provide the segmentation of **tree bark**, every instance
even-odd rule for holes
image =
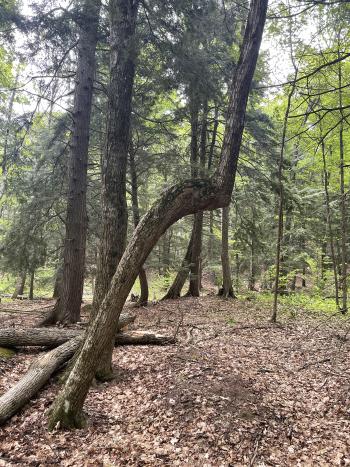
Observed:
[[[328,231],[330,246],[331,249],[332,265],[334,280],[335,292],[335,296],[336,304],[339,310],[339,289],[338,280],[337,261],[335,249],[334,233],[333,232],[332,218],[330,202],[329,189],[328,190],[329,184],[327,167],[325,147],[324,139],[322,137],[321,148],[322,152],[323,168],[323,175],[324,189],[326,209],[326,215]]]
[[[219,292],[219,295],[225,298],[235,298],[233,290],[229,253],[229,241],[228,243],[229,235],[229,211],[230,209],[229,206],[222,208],[222,248],[221,252],[222,272],[223,279],[222,283],[222,287]]]
[[[26,272],[20,274],[17,280],[16,286],[11,298],[16,300],[19,295],[23,295],[25,283],[26,281]]]
[[[53,298],[59,298],[62,293],[63,287],[63,280],[64,270],[63,263],[60,262],[58,266],[56,271],[54,287],[53,294]]]
[[[344,128],[343,124],[344,114],[343,110],[341,110],[341,119],[339,127],[339,154],[340,158],[339,162],[340,174],[340,200],[341,222],[341,280],[340,282],[342,294],[342,304],[341,313],[346,314],[348,310],[347,301],[347,247],[347,206],[346,199],[345,180],[344,167],[345,163],[344,154]],[[339,61],[338,68],[338,84],[339,104],[340,110],[343,106],[342,80],[342,66]],[[338,57],[340,56],[338,48]]]
[[[24,377],[8,391],[0,397],[0,426],[4,423],[31,399],[46,383],[50,378],[54,372],[58,370],[66,361],[70,359],[78,348],[81,338],[75,338],[50,351],[37,359],[32,363]]]
[[[111,0],[109,7],[110,27],[110,80],[108,92],[108,109],[106,146],[103,159],[102,186],[103,222],[94,298],[93,302],[94,310],[98,309],[109,287],[112,278],[125,249],[128,218],[126,196],[126,176],[128,152],[130,141],[131,107],[135,68],[136,52],[135,35],[136,21],[138,9],[138,2],[131,0]]]
[[[119,315],[141,267],[164,231],[171,225],[184,216],[208,209],[215,209],[229,205],[234,183],[244,124],[246,108],[250,87],[255,69],[265,22],[268,0],[252,0],[250,8],[239,60],[237,66],[234,79],[230,87],[229,103],[227,111],[227,119],[221,156],[221,161],[217,171],[212,178],[205,178],[180,182],[166,190],[159,201],[154,204],[138,225],[125,251],[111,282],[111,286],[102,303],[96,317],[89,328],[83,345],[76,359],[75,364],[52,407],[49,419],[49,428],[53,429],[59,423],[60,428],[78,427],[82,425],[82,408],[97,367],[100,353],[113,342]]]
[[[108,290],[113,276],[124,252],[126,243],[128,217],[126,195],[126,177],[128,152],[130,141],[131,109],[133,86],[135,74],[135,63],[137,54],[135,32],[139,0],[111,0],[109,4],[110,34],[110,80],[108,94],[107,136],[102,171],[102,188],[103,222],[95,288],[92,317],[96,315]],[[96,375],[97,379],[109,379],[112,374],[112,357],[113,345],[106,347],[101,355]]]
[[[78,339],[82,340],[84,336],[84,330],[57,328],[28,328],[22,329],[8,328],[0,329],[0,338],[1,346],[11,348],[19,346],[25,346],[34,347],[38,346],[55,348],[73,339]],[[122,345],[141,345],[145,344],[160,345],[170,343],[175,340],[171,337],[153,333],[152,331],[144,331],[118,331],[115,336],[115,340],[114,344],[117,346]]]
[[[79,23],[79,37],[77,49],[77,65],[73,114],[73,127],[70,142],[70,163],[66,221],[66,230],[63,257],[64,257],[64,267],[62,292],[52,312],[43,320],[42,324],[66,323],[74,323],[80,320],[80,310],[83,291],[87,224],[86,201],[87,179],[88,155],[93,88],[93,84],[96,68],[95,50],[96,50],[99,15],[101,5],[99,0],[85,0],[81,14],[82,18]]]

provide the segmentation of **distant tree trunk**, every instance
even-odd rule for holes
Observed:
[[[334,278],[335,292],[336,304],[339,309],[339,285],[338,281],[337,260],[335,249],[334,232],[333,234],[332,217],[331,212],[329,190],[328,191],[329,184],[327,166],[326,160],[325,145],[322,137],[321,150],[322,148],[323,170],[323,175],[324,189],[326,209],[326,214],[328,231],[331,253],[333,273]]]
[[[107,136],[103,162],[102,177],[102,203],[103,207],[102,230],[93,303],[92,318],[94,318],[109,288],[110,283],[125,249],[127,232],[128,217],[126,195],[126,175],[131,126],[131,110],[136,58],[137,53],[135,32],[138,7],[138,1],[132,0],[111,0],[109,4],[110,30],[110,79],[108,95]],[[112,357],[113,347],[112,343],[100,357],[99,366],[96,375],[100,380],[109,379],[112,375]]]
[[[188,277],[190,264],[192,255],[193,230],[193,229],[192,230],[191,237],[186,252],[185,257],[177,274],[171,286],[166,294],[161,300],[172,299],[176,299],[181,297],[181,292]]]
[[[193,232],[193,236],[191,253],[190,268],[189,285],[189,289],[186,295],[188,296],[199,297],[200,295],[200,264],[202,245],[203,216],[203,212],[199,212],[194,215]]]
[[[81,427],[83,405],[94,377],[101,353],[114,341],[119,316],[141,267],[164,231],[171,225],[184,216],[208,209],[217,209],[228,205],[232,195],[243,131],[247,102],[259,51],[266,15],[268,0],[252,0],[250,7],[246,29],[234,78],[230,87],[229,102],[227,112],[228,117],[223,141],[220,165],[213,177],[183,181],[169,188],[140,221],[127,247],[111,282],[111,286],[95,318],[89,327],[82,347],[64,386],[57,396],[50,411],[49,420],[49,429],[59,426],[60,429]]]
[[[28,295],[29,300],[33,300],[34,298],[34,286],[35,272],[33,269],[30,274],[30,282],[29,293],[29,297]]]
[[[223,279],[222,283],[222,287],[219,292],[219,295],[225,298],[235,298],[233,290],[229,253],[229,215],[230,207],[228,206],[223,208],[222,209],[222,227],[221,231],[222,235],[222,248],[221,252],[222,272]]]
[[[11,298],[16,300],[19,295],[23,295],[25,283],[26,281],[26,272],[24,272],[19,275],[19,276],[16,283],[16,286]]]
[[[281,257],[281,249],[283,238],[283,221],[284,212],[283,214],[284,204],[284,190],[282,177],[283,175],[283,170],[284,156],[287,132],[288,121],[291,105],[291,101],[296,87],[297,69],[295,67],[294,81],[288,94],[286,111],[285,112],[283,125],[281,145],[278,166],[278,174],[279,196],[278,217],[277,240],[276,252],[275,271],[274,297],[273,304],[273,309],[271,319],[272,322],[276,322],[277,318],[277,312],[279,288]]]
[[[208,103],[206,99],[203,104],[203,112],[201,126],[200,146],[198,146],[199,100],[199,98],[192,89],[190,97],[191,123],[191,155],[192,177],[197,177],[204,174],[203,170],[205,166],[207,129]],[[203,212],[199,212],[194,215],[193,234],[191,257],[189,283],[189,289],[186,295],[196,297],[200,297],[201,281],[201,262],[202,248],[203,226]]]
[[[87,224],[86,201],[87,179],[88,155],[93,88],[96,67],[95,52],[96,48],[100,6],[100,0],[85,0],[81,14],[81,18],[79,22],[79,38],[77,48],[78,53],[74,102],[74,107],[72,112],[73,120],[73,127],[70,142],[70,161],[69,180],[66,221],[66,231],[64,247],[64,267],[62,292],[52,312],[44,320],[41,324],[66,323],[74,323],[80,320],[80,310],[83,291]]]
[[[134,227],[136,228],[140,220],[140,214],[138,198],[138,181],[135,163],[135,157],[132,147],[130,153],[130,165],[131,185],[132,191],[131,195],[132,201],[132,209],[133,213]],[[148,302],[149,295],[149,291],[146,270],[142,267],[139,274],[140,288],[141,290],[140,297],[137,303],[138,306],[147,306]]]
[[[342,306],[341,311],[344,315],[348,311],[347,300],[347,246],[347,238],[348,234],[347,229],[347,206],[346,199],[345,180],[344,167],[345,163],[344,152],[344,135],[343,118],[344,120],[343,110],[341,110],[341,117],[342,119],[339,126],[339,149],[340,159],[339,163],[340,173],[340,199],[341,221],[341,278]],[[339,104],[340,110],[343,106],[342,80],[342,66],[340,61],[338,64],[338,82]],[[338,48],[338,59],[340,56]]]
[[[251,233],[250,252],[250,270],[248,284],[248,289],[251,291],[256,291],[256,236],[256,229],[255,222],[256,224],[255,218],[256,216],[255,209],[253,206],[252,211],[252,229]]]

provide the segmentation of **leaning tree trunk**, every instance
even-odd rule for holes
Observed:
[[[56,323],[74,323],[80,320],[80,311],[83,291],[87,224],[86,201],[88,156],[90,125],[93,91],[93,84],[96,68],[95,52],[96,48],[100,6],[100,0],[85,0],[81,14],[79,38],[77,49],[78,60],[77,65],[74,101],[74,107],[72,112],[73,120],[73,126],[70,143],[70,163],[66,223],[65,221],[66,230],[63,256],[64,262],[62,292],[53,310],[42,323],[46,325]]]
[[[223,279],[222,283],[222,287],[219,292],[219,295],[225,298],[235,298],[232,282],[231,273],[229,253],[229,213],[230,207],[228,206],[222,209],[222,248],[221,252],[222,272]]]
[[[108,109],[106,147],[104,153],[102,175],[102,185],[103,223],[95,288],[92,317],[95,316],[109,288],[110,283],[125,249],[127,232],[128,217],[126,195],[126,181],[127,159],[130,140],[131,108],[133,86],[135,73],[136,49],[135,31],[138,8],[138,1],[132,0],[111,0],[109,5],[110,23],[110,80],[108,92]],[[110,378],[112,374],[112,360],[113,344],[105,348],[100,360],[96,375],[101,380]]]
[[[23,295],[25,283],[26,281],[26,272],[20,274],[17,281],[16,286],[11,298],[16,300],[19,295]]]
[[[110,288],[103,301],[96,317],[89,328],[83,345],[64,386],[53,403],[49,418],[49,428],[53,429],[59,423],[59,428],[73,428],[82,426],[82,411],[84,402],[95,374],[101,352],[113,343],[119,316],[141,267],[161,236],[168,227],[184,216],[208,209],[215,209],[229,205],[233,188],[244,126],[246,107],[250,88],[257,61],[266,15],[268,0],[252,0],[250,8],[239,60],[231,87],[227,112],[228,117],[225,131],[220,164],[214,177],[183,181],[168,189],[141,220],[128,245],[113,277]]]
[[[135,161],[135,155],[132,147],[130,150],[130,164],[131,186],[131,190],[132,206],[134,226],[136,228],[140,220],[140,213],[138,197],[138,180]],[[147,306],[148,304],[149,291],[146,270],[142,267],[139,274],[140,290],[140,297],[136,305],[139,306]]]

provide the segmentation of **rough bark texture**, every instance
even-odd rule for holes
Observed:
[[[102,185],[103,223],[93,303],[94,311],[98,309],[109,287],[112,278],[125,249],[126,242],[128,215],[126,197],[126,179],[127,161],[130,137],[131,108],[133,85],[135,73],[136,46],[135,41],[135,31],[138,5],[138,1],[128,0],[111,0],[109,5],[110,27],[110,80],[108,92],[108,109],[106,146],[103,159],[102,178]]]
[[[164,192],[160,200],[154,204],[137,226],[113,277],[110,288],[103,301],[95,319],[90,326],[80,352],[64,386],[53,404],[49,420],[49,427],[54,428],[60,421],[60,427],[70,428],[81,426],[82,408],[97,367],[99,355],[113,341],[120,313],[142,265],[164,231],[171,225],[184,216],[203,210],[223,207],[229,204],[233,188],[244,124],[245,114],[249,91],[257,61],[266,15],[268,0],[252,0],[240,55],[234,79],[230,88],[230,97],[220,165],[217,172],[212,178],[184,181],[175,185]]]
[[[235,298],[233,290],[229,253],[229,215],[229,211],[230,209],[229,206],[222,208],[222,248],[221,252],[222,272],[223,279],[222,283],[222,287],[219,292],[219,295],[225,298]]]
[[[135,32],[138,7],[138,1],[132,0],[111,0],[109,4],[110,34],[110,80],[108,92],[108,109],[106,146],[104,154],[102,173],[102,189],[103,223],[94,295],[92,316],[95,316],[109,288],[110,283],[125,249],[127,233],[128,216],[126,196],[126,182],[127,160],[130,138],[131,107],[136,55]],[[112,357],[113,345],[106,346],[101,355],[96,373],[96,377],[101,380],[109,379],[112,375]]]
[[[17,281],[16,286],[11,298],[16,300],[19,295],[23,295],[25,283],[26,281],[26,272],[20,274]]]
[[[53,298],[60,298],[58,297],[62,294],[63,286],[63,263],[60,263],[57,268],[56,272],[55,279],[53,294]]]
[[[57,347],[73,339],[78,339],[83,340],[84,330],[77,330],[58,328],[39,328],[23,329],[5,328],[0,330],[0,338],[1,346],[11,348],[19,346],[27,346]],[[116,333],[114,345],[139,345],[148,344],[161,345],[174,342],[172,337],[154,333],[151,331],[144,331],[120,331]]]
[[[66,229],[64,249],[64,267],[62,292],[54,308],[42,324],[65,323],[74,323],[80,320],[80,310],[83,291],[87,223],[86,202],[88,155],[93,88],[96,66],[95,54],[100,6],[100,0],[85,0],[81,14],[79,38],[77,49],[77,65],[73,114],[73,126],[70,143],[70,163],[66,221]]]
[[[47,353],[35,360],[23,378],[8,391],[0,397],[0,425],[4,423],[31,399],[46,383],[55,371],[59,369],[61,365],[71,358],[78,347],[81,339],[77,338],[69,341]]]

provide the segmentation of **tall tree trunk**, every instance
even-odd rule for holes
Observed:
[[[235,298],[233,290],[229,253],[229,215],[230,207],[228,206],[223,208],[222,209],[222,230],[221,228],[222,238],[221,260],[222,266],[222,275],[223,279],[222,283],[222,287],[218,293],[225,298]]]
[[[183,181],[169,188],[140,221],[125,251],[111,282],[110,288],[103,301],[96,317],[89,327],[82,347],[64,386],[58,395],[51,409],[49,419],[49,428],[56,428],[58,421],[60,428],[72,428],[81,426],[82,412],[83,405],[96,370],[101,353],[113,342],[120,313],[141,267],[164,231],[171,225],[184,216],[208,209],[215,209],[229,205],[233,188],[244,126],[245,114],[249,92],[255,69],[265,22],[268,0],[252,0],[240,56],[230,91],[227,113],[228,117],[225,131],[220,164],[214,177]]]
[[[277,312],[279,288],[281,257],[281,249],[283,237],[283,219],[284,197],[283,182],[282,178],[283,174],[283,165],[287,131],[288,121],[291,105],[291,101],[296,87],[297,69],[295,69],[294,81],[288,94],[287,105],[284,117],[282,136],[278,168],[279,201],[278,212],[278,225],[276,253],[275,268],[275,275],[274,294],[273,307],[271,319],[272,322],[276,322],[277,318]]]
[[[30,282],[29,293],[29,297],[28,295],[29,300],[33,300],[34,298],[34,286],[35,272],[33,269],[30,274]]]
[[[16,300],[19,295],[23,295],[25,283],[26,281],[26,272],[24,272],[19,275],[19,276],[16,283],[16,286],[11,298]]]
[[[344,115],[342,109],[340,112],[341,116],[341,120],[339,128],[339,150],[340,158],[339,162],[340,174],[340,197],[341,219],[341,278],[342,306],[341,311],[344,315],[348,311],[347,300],[347,235],[347,206],[346,199],[345,180],[344,167],[345,163],[344,154],[344,130],[343,123]],[[338,78],[339,100],[339,106],[341,110],[343,106],[342,79],[342,66],[340,61],[338,67]],[[338,58],[340,57],[339,48],[338,50]]]
[[[77,65],[73,114],[73,126],[70,143],[70,161],[69,180],[66,221],[66,230],[63,257],[64,257],[64,267],[62,292],[51,314],[41,324],[64,323],[74,323],[80,320],[80,310],[83,292],[87,222],[86,201],[88,156],[90,125],[93,91],[93,84],[96,68],[95,52],[96,48],[100,6],[100,0],[85,0],[81,14],[79,25],[79,37],[77,49]]]
[[[110,79],[108,95],[107,137],[102,170],[102,188],[103,222],[93,303],[92,318],[95,317],[109,288],[111,280],[116,270],[125,249],[127,232],[128,217],[126,195],[126,176],[128,153],[130,141],[131,110],[133,87],[135,74],[136,46],[135,29],[139,2],[134,0],[111,0],[109,4],[110,28]],[[98,370],[96,376],[100,379],[109,379],[112,375],[112,357],[113,347],[112,343],[101,356]]]
[[[329,239],[331,251],[332,264],[334,280],[335,290],[336,304],[339,309],[339,291],[337,265],[337,259],[335,249],[334,233],[333,232],[332,219],[330,203],[329,188],[328,190],[329,184],[327,166],[326,160],[325,143],[322,137],[321,148],[322,152],[323,168],[323,177],[325,198],[327,223]]]
[[[193,90],[190,99],[191,121],[191,157],[192,177],[204,176],[204,171],[206,155],[207,123],[208,109],[208,104],[207,99],[204,100],[203,107],[201,125],[200,144],[198,147],[198,128],[199,106],[199,98]],[[203,226],[203,212],[197,212],[194,217],[192,244],[190,271],[188,296],[199,297],[201,286],[201,260],[202,248]]]
[[[138,181],[136,168],[135,161],[135,157],[132,147],[130,150],[130,165],[131,185],[131,189],[132,206],[134,226],[136,228],[140,220],[140,214],[138,198]],[[137,303],[138,306],[147,306],[149,297],[149,290],[148,286],[147,275],[144,267],[142,266],[140,270],[139,276],[140,286],[140,297]]]

